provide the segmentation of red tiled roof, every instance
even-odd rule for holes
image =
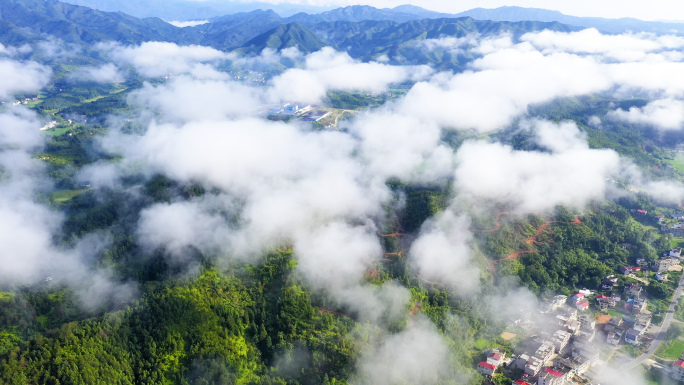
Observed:
[[[497,369],[496,368],[495,366],[483,361],[479,363],[478,366],[484,367],[493,370]]]
[[[680,360],[678,360],[673,363],[673,366],[679,366],[683,368],[684,368],[684,361]]]
[[[521,379],[520,379],[515,382],[516,385],[530,385],[530,384]]]
[[[548,373],[549,373],[554,376],[559,378],[563,377],[563,374],[550,368],[548,368],[544,371]]]
[[[589,303],[587,302],[581,302],[576,304],[578,305],[576,306],[587,307],[589,306]]]
[[[496,353],[491,353],[487,356],[490,358],[492,358],[498,361],[498,360],[502,359],[501,358],[500,354]]]
[[[608,298],[604,295],[600,295],[595,298],[599,299],[604,299]]]
[[[574,296],[580,298],[585,297],[585,294],[583,293],[575,293]]]

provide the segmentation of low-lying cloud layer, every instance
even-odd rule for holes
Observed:
[[[389,84],[424,79],[433,72],[428,66],[392,66],[375,62],[363,63],[355,60],[345,53],[340,53],[329,47],[325,47],[321,50],[307,56],[304,67],[291,69],[273,79],[273,90],[281,99],[314,103],[321,101],[329,90],[364,90],[376,93],[386,91]]]
[[[482,199],[492,202],[511,204],[523,211],[548,211],[559,205],[581,208],[592,200],[601,200],[606,196],[608,185],[607,177],[619,171],[620,159],[617,153],[612,150],[590,149],[584,136],[573,122],[557,125],[542,121],[530,122],[530,129],[534,130],[537,142],[547,148],[547,152],[513,150],[510,146],[482,141],[469,141],[464,143],[456,153],[457,165],[455,172],[455,185],[461,195],[474,199]]]
[[[50,68],[33,61],[28,61],[22,62],[10,59],[5,59],[0,56],[0,78],[3,80],[0,83],[0,99],[7,99],[15,94],[25,92],[34,92],[39,90],[47,84],[51,77],[52,72]]]
[[[235,56],[208,47],[198,46],[180,46],[172,43],[160,42],[147,42],[137,46],[128,47],[117,44],[101,44],[99,48],[108,53],[115,61],[130,65],[143,75],[150,77],[157,77],[182,73],[194,72],[201,75],[207,70],[206,64],[228,59]],[[212,70],[212,75],[217,72]]]
[[[456,74],[435,76],[432,81],[416,84],[401,105],[401,109],[426,120],[432,120],[443,126],[459,129],[474,129],[480,131],[502,130],[516,118],[525,114],[529,105],[540,104],[557,98],[618,91],[619,97],[640,94],[678,98],[684,94],[684,83],[677,74],[684,70],[681,48],[684,44],[683,39],[675,36],[629,35],[604,35],[590,29],[569,33],[546,31],[524,34],[517,44],[511,36],[480,38],[475,45],[470,38],[459,39],[447,38],[429,41],[428,47],[464,49],[479,57],[469,65],[469,70]]]
[[[389,178],[425,186],[452,186],[448,210],[425,222],[408,251],[413,271],[426,281],[441,284],[465,298],[480,293],[480,269],[474,259],[468,209],[475,206],[505,205],[516,211],[551,212],[558,204],[580,209],[590,202],[610,197],[618,187],[611,181],[627,174],[634,187],[659,194],[658,199],[682,200],[684,189],[677,184],[651,181],[613,150],[590,148],[585,135],[575,123],[527,119],[528,108],[558,98],[599,93],[622,96],[637,93],[661,99],[640,108],[613,111],[608,117],[672,130],[682,127],[683,62],[677,50],[683,46],[681,38],[644,35],[606,36],[592,30],[573,33],[542,32],[523,36],[518,43],[509,36],[428,41],[424,49],[464,49],[479,56],[463,73],[435,73],[426,66],[402,67],[373,62],[363,63],[328,48],[306,56],[293,49],[278,53],[267,51],[249,60],[209,48],[152,42],[135,47],[100,46],[117,63],[85,69],[74,76],[89,81],[111,81],[131,69],[146,77],[173,76],[163,84],[147,84],[130,94],[128,102],[152,122],[134,136],[114,131],[101,142],[104,149],[123,158],[118,165],[98,163],[84,170],[82,175],[99,176],[100,185],[117,186],[120,169],[133,168],[148,176],[159,173],[183,184],[199,183],[207,188],[204,196],[151,205],[142,210],[137,227],[138,243],[149,254],[159,247],[181,261],[190,249],[221,258],[255,261],[266,251],[282,245],[291,245],[298,259],[297,272],[309,285],[361,319],[376,323],[402,318],[409,306],[410,292],[393,282],[373,287],[364,277],[383,256],[378,230],[386,220],[386,207],[400,201],[386,184]],[[5,282],[37,280],[52,270],[69,277],[70,283],[90,271],[80,262],[85,245],[67,251],[56,248],[50,239],[63,219],[56,213],[26,197],[40,182],[41,167],[28,154],[41,143],[36,116],[21,110],[0,114],[1,144],[15,146],[0,153],[0,162],[10,179],[2,181],[0,213],[14,236],[0,243],[0,255],[10,267],[0,277]],[[412,326],[373,345],[359,365],[359,375],[373,383],[436,383],[450,372],[445,341],[428,321],[414,320]],[[391,84],[417,80],[406,96],[377,109],[358,113],[338,130],[314,130],[302,123],[289,124],[265,119],[262,111],[280,102],[322,102],[330,90],[386,91]],[[0,59],[0,71],[20,71],[25,81],[0,84],[0,98],[44,86],[51,72],[37,63]],[[290,66],[263,87],[252,87],[234,80],[214,64],[226,62]],[[514,125],[531,137],[538,150],[522,150],[482,137],[480,133],[506,129]],[[456,148],[442,140],[454,130],[466,132],[470,137]],[[109,293],[115,284],[107,278],[90,285]],[[106,239],[90,239],[82,242],[106,243]],[[89,275],[106,278],[106,271]]]
[[[117,66],[111,63],[110,63],[95,67],[85,67],[71,74],[70,78],[75,81],[80,81],[102,83],[122,82],[125,78],[125,77]]]
[[[641,87],[646,82],[640,66],[680,66],[667,51],[679,47],[679,39],[636,35],[609,37],[590,31],[566,34],[547,31],[523,36],[519,44],[509,36],[432,41],[425,48],[459,46],[481,55],[468,72],[434,74],[424,67],[399,67],[376,63],[361,63],[329,48],[306,56],[292,49],[283,53],[265,52],[249,64],[279,63],[290,60],[293,67],[273,79],[266,88],[254,88],[221,76],[208,77],[198,75],[193,61],[238,60],[202,47],[174,47],[164,43],[129,48],[115,47],[112,52],[147,76],[159,75],[150,69],[171,52],[179,53],[172,66],[179,75],[161,85],[148,85],[132,94],[128,102],[157,116],[141,138],[112,135],[103,144],[108,150],[124,155],[124,163],[141,164],[151,173],[161,173],[184,183],[200,183],[221,192],[200,198],[149,207],[142,213],[139,228],[140,241],[149,249],[163,247],[180,257],[188,247],[234,258],[251,259],[280,244],[292,244],[301,261],[299,271],[310,283],[348,307],[359,303],[356,293],[365,291],[362,275],[380,257],[379,240],[370,229],[383,220],[383,206],[390,203],[392,195],[385,182],[388,178],[430,185],[442,185],[452,179],[455,195],[449,211],[425,223],[409,252],[415,270],[423,279],[447,285],[466,296],[479,290],[479,268],[473,260],[468,218],[458,206],[465,204],[503,204],[521,211],[550,211],[560,204],[577,208],[612,195],[616,187],[611,180],[629,168],[639,188],[649,190],[661,182],[650,181],[612,150],[590,149],[586,137],[573,122],[557,124],[539,120],[524,121],[519,128],[531,134],[540,151],[523,151],[489,140],[468,140],[455,150],[441,141],[446,129],[495,130],[505,128],[527,112],[527,107],[561,97],[630,89],[663,94],[670,93],[673,85]],[[301,125],[267,121],[259,117],[266,105],[283,101],[321,101],[328,91],[359,89],[378,93],[392,83],[422,79],[402,99],[375,110],[362,113],[344,125],[345,130],[313,132]],[[682,199],[682,188],[668,184],[668,199]],[[650,57],[611,53],[610,49],[645,51]],[[597,38],[593,46],[580,49],[583,40]],[[338,255],[336,250],[356,250],[365,252]],[[348,272],[336,279],[331,272]],[[628,73],[640,75],[626,81]]]
[[[45,169],[40,161],[32,158],[31,154],[42,147],[44,142],[39,130],[42,124],[35,112],[19,107],[0,113],[0,218],[0,263],[3,267],[0,271],[0,283],[7,285],[17,285],[32,284],[48,278],[51,283],[65,284],[73,287],[86,307],[100,306],[104,301],[112,301],[117,304],[131,297],[135,287],[116,283],[107,271],[90,269],[86,261],[103,249],[107,242],[106,238],[95,234],[85,237],[72,248],[57,247],[52,237],[58,232],[64,218],[61,214],[36,201],[35,194],[49,192],[51,187],[44,177]]]
[[[649,103],[642,108],[632,107],[628,110],[619,109],[608,114],[610,118],[638,124],[642,124],[665,130],[681,130],[684,126],[684,101],[672,99],[661,99]]]

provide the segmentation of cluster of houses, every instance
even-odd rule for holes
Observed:
[[[13,106],[23,105],[27,105],[30,101],[35,101],[39,100],[39,97],[37,96],[34,97],[26,98],[23,100],[17,100],[12,103]],[[5,104],[4,100],[3,102],[0,102],[1,104]]]
[[[477,369],[480,373],[486,376],[492,376],[497,369],[503,364],[505,359],[506,353],[498,348],[495,348],[490,351],[486,353],[486,361],[482,361],[478,364]]]
[[[545,328],[550,332],[543,332],[523,342],[515,355],[506,360],[508,371],[516,370],[522,375],[513,383],[517,385],[564,385],[575,377],[584,375],[594,363],[598,360],[599,352],[592,344],[596,334],[596,322],[592,316],[581,314],[579,308],[583,307],[586,300],[586,294],[578,293],[570,298],[560,295],[540,303],[540,311],[545,314]],[[483,361],[478,364],[478,371],[485,375],[492,375],[500,365],[496,361],[497,357],[505,361],[505,353],[498,350],[488,352],[487,361]]]
[[[684,236],[684,227],[683,229],[684,221],[684,214],[671,214],[672,219],[676,220],[677,222],[676,224],[666,223],[665,217],[662,215],[657,215],[655,218],[659,225],[662,233],[670,233],[675,236],[680,237]]]
[[[663,281],[667,279],[667,272],[680,265],[681,261],[682,261],[681,248],[673,248],[668,252],[664,253],[662,257],[649,266],[648,261],[644,258],[636,258],[636,266],[623,266],[620,268],[620,272],[625,275],[630,275],[642,271],[649,270],[656,273],[656,280]],[[601,289],[608,290],[607,286]]]
[[[570,296],[559,295],[540,301],[539,310],[542,314],[537,322],[540,329],[546,330],[523,342],[514,355],[506,360],[506,353],[495,348],[487,353],[486,360],[479,363],[476,369],[483,375],[492,376],[505,361],[507,373],[522,373],[514,385],[563,385],[577,377],[588,382],[586,373],[598,359],[599,352],[594,343],[598,342],[597,338],[605,338],[606,344],[615,345],[623,343],[635,345],[641,344],[645,334],[651,323],[652,315],[646,312],[647,299],[643,285],[636,283],[628,283],[621,292],[617,290],[618,280],[613,274],[603,280],[602,289],[608,291],[607,295],[600,295],[588,290],[583,290]],[[615,307],[625,298],[623,316],[619,317],[603,316],[599,326],[593,315],[583,312],[590,307],[590,297],[595,298],[596,306],[604,310]],[[681,369],[681,375],[684,380],[684,359],[678,369],[673,369],[673,373]]]
[[[647,300],[643,285],[638,283],[629,283],[625,285],[622,295],[626,298],[624,311],[629,316],[621,317],[611,317],[603,329],[606,334],[606,343],[613,345],[617,345],[623,341],[629,344],[638,345],[641,343],[641,338],[651,323],[652,315],[646,314]],[[602,311],[616,306],[621,299],[620,294],[616,293],[612,293],[610,297],[603,295],[596,296],[598,306]],[[604,279],[602,289],[612,285],[611,290],[616,286],[612,286],[617,281],[614,276],[609,276]]]
[[[477,369],[482,375],[491,376],[504,365],[506,375],[515,379],[512,385],[563,385],[574,382],[579,378],[580,382],[591,382],[591,373],[586,374],[599,359],[599,351],[594,344],[603,339],[609,345],[629,344],[640,345],[649,339],[647,333],[652,321],[652,315],[646,310],[648,302],[645,287],[648,281],[634,277],[638,282],[627,283],[621,291],[617,275],[609,275],[602,280],[600,295],[588,290],[582,290],[570,296],[559,295],[540,301],[539,311],[544,315],[535,321],[539,330],[546,330],[525,340],[510,357],[506,359],[506,353],[497,348],[487,352],[486,359],[478,364]],[[637,259],[637,266],[625,266],[620,269],[623,274],[628,275],[647,270],[655,272],[657,280],[667,280],[667,272],[680,265],[682,258],[682,248],[673,248],[652,264],[642,258]],[[666,372],[677,381],[684,381],[684,352],[681,357]],[[593,314],[584,313],[593,303],[604,312],[620,305],[620,316],[603,315],[595,319]],[[673,217],[681,223],[666,229],[671,232],[684,227],[684,215],[676,213]],[[633,210],[636,214],[647,215],[646,210]],[[664,216],[657,216],[663,224]],[[679,235],[684,236],[684,229]]]

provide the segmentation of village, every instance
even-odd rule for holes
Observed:
[[[649,265],[644,259],[637,259],[636,266],[625,266],[620,268],[621,275],[608,275],[603,279],[599,292],[591,290],[581,290],[571,295],[556,295],[542,300],[537,310],[524,313],[514,322],[502,336],[505,341],[520,336],[506,351],[500,347],[492,347],[484,353],[476,368],[485,378],[485,384],[544,385],[599,384],[601,371],[608,367],[628,371],[644,365],[642,369],[653,371],[677,381],[684,381],[684,347],[676,352],[677,356],[674,362],[655,357],[656,352],[664,340],[673,318],[673,310],[682,292],[681,271],[682,249],[677,246]],[[668,275],[677,277],[679,283],[666,315],[648,310],[649,296],[646,291],[649,281],[644,276],[663,282],[668,280]],[[633,352],[631,356],[624,352]]]

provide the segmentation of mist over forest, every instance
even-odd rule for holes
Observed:
[[[77,6],[52,0],[4,0],[0,6],[0,384],[351,384],[406,385],[535,383],[545,372],[527,377],[514,361],[569,326],[544,307],[560,296],[589,299],[579,316],[595,322],[590,341],[578,329],[557,349],[557,359],[543,366],[556,373],[561,357],[580,342],[599,351],[586,372],[570,371],[565,382],[640,385],[671,382],[684,348],[679,259],[669,257],[684,241],[680,223],[684,193],[684,35],[671,27],[651,22],[626,32],[602,19],[571,25],[552,20],[486,20],[432,13],[415,8],[348,7],[317,14],[299,13],[282,17],[272,10],[244,12],[182,24]],[[636,325],[640,314],[649,316],[639,343],[609,344],[608,318]],[[489,356],[500,351],[513,360],[485,375]],[[655,275],[664,258],[673,264],[664,280]],[[609,309],[600,304],[613,294],[622,295]],[[615,287],[604,288],[608,276],[616,276]],[[632,286],[644,291],[630,299]],[[648,300],[635,312],[636,300]]]

